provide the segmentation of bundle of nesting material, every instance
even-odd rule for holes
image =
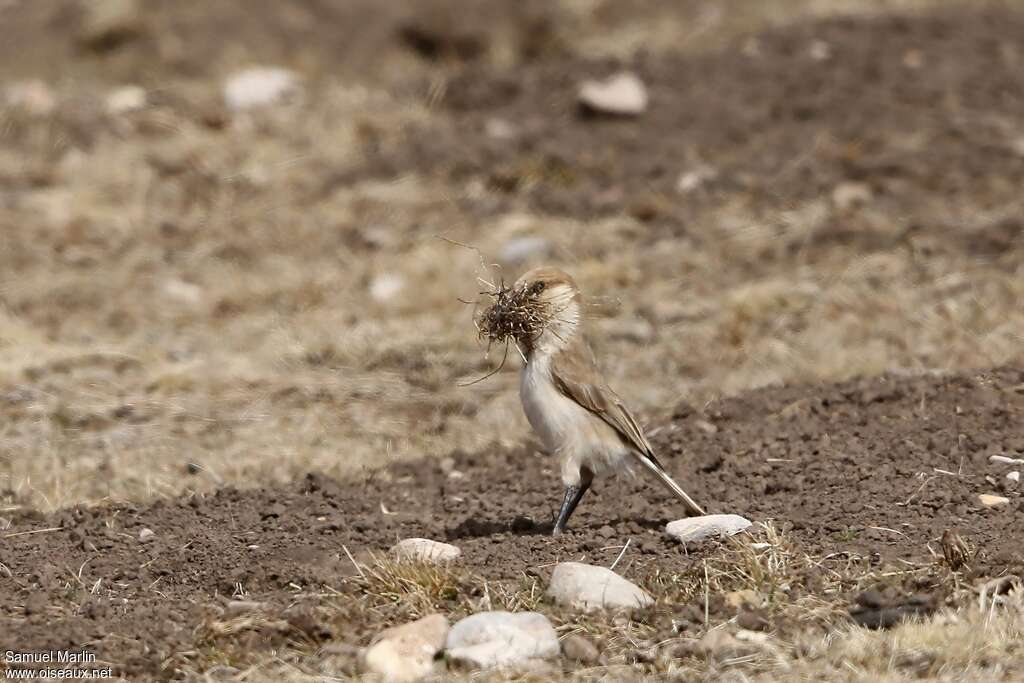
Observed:
[[[505,287],[503,282],[493,290],[482,293],[491,298],[491,304],[482,310],[476,317],[475,321],[480,339],[487,339],[489,344],[496,342],[522,342],[528,345],[541,334],[554,315],[549,304],[540,300],[536,294],[524,289],[517,290]]]

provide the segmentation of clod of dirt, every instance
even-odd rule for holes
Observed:
[[[915,595],[905,596],[891,596],[875,590],[861,592],[856,598],[857,605],[850,610],[850,616],[854,623],[869,629],[888,629],[910,618],[927,616],[936,610],[932,597]]]
[[[79,39],[84,46],[97,51],[105,51],[110,50],[139,35],[143,28],[143,14],[139,0],[92,0],[84,4],[86,13],[82,21]]]
[[[564,657],[569,660],[584,665],[590,665],[598,663],[600,659],[600,653],[596,645],[584,636],[577,634],[572,634],[562,639],[561,644],[562,652]]]

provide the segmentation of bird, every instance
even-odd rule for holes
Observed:
[[[515,340],[525,360],[520,372],[520,398],[527,419],[547,450],[557,458],[565,493],[552,533],[559,536],[596,476],[621,471],[646,471],[680,500],[690,516],[703,516],[705,512],[669,475],[655,454],[641,427],[623,401],[609,386],[600,369],[583,330],[583,296],[574,279],[561,269],[547,266],[532,269],[520,276],[511,288],[512,295],[538,311],[534,318],[542,321],[539,332],[532,330]]]

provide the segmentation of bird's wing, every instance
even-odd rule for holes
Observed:
[[[588,349],[581,349],[585,353],[559,354],[552,362],[552,376],[554,384],[561,393],[596,415],[615,430],[631,448],[632,453],[643,467],[649,471],[667,488],[685,504],[690,515],[700,516],[705,514],[703,509],[671,478],[656,457],[650,444],[635,419],[615,392],[603,381]]]
[[[660,466],[643,431],[621,399],[602,379],[587,349],[587,353],[559,354],[552,361],[552,378],[557,389],[566,396],[593,413],[618,432],[623,439],[639,453],[649,458]]]

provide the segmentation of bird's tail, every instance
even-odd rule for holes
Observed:
[[[643,465],[668,489],[683,502],[687,509],[689,516],[705,516],[705,512],[665,471],[661,466],[650,458],[642,456],[638,458]]]

